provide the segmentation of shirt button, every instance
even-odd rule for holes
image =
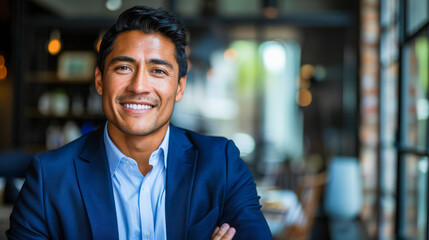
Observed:
[[[130,163],[129,160],[126,160],[126,163],[129,164]]]
[[[146,234],[147,239],[148,238],[150,237],[150,233],[148,231]]]

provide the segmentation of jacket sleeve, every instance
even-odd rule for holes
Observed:
[[[256,191],[256,186],[250,171],[244,162],[239,156],[239,151],[233,142],[229,141],[226,148],[227,162],[227,183],[225,197],[225,203],[222,220],[220,224],[227,223],[238,230],[237,231],[233,239],[256,239],[260,240],[273,239],[266,221],[260,209],[259,198]]]
[[[23,186],[10,218],[10,228],[6,233],[9,240],[21,239],[49,239],[46,224],[43,191],[43,173],[40,159],[36,156],[33,160],[28,169],[27,172],[26,180]]]

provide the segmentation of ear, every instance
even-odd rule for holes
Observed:
[[[175,101],[178,102],[182,99],[185,89],[186,85],[187,75],[186,75],[182,77],[181,77],[179,81],[178,86],[176,93]]]
[[[103,89],[102,75],[101,70],[97,67],[96,66],[95,73],[95,84],[96,90],[99,95],[102,95]]]

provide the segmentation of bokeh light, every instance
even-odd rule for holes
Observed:
[[[122,1],[120,0],[108,0],[105,2],[105,6],[108,10],[112,11],[116,11],[120,9],[122,5]]]
[[[297,102],[299,106],[304,107],[309,106],[311,104],[312,100],[312,96],[311,92],[307,89],[301,89],[297,94]]]
[[[261,45],[260,50],[262,53],[263,61],[265,66],[268,71],[277,72],[281,72],[285,69],[286,65],[286,52],[284,46],[280,42],[272,41],[267,41],[269,42],[265,42]]]
[[[300,78],[300,82],[299,84],[301,89],[307,89],[311,87],[311,81],[308,79],[304,78]]]
[[[99,38],[96,44],[96,49],[98,53],[100,51],[101,41],[102,43],[102,38]]]
[[[55,38],[53,39],[51,39],[48,44],[48,51],[51,55],[55,55],[59,53],[61,49],[61,41],[59,39]]]
[[[224,55],[225,60],[232,62],[237,60],[238,59],[238,55],[236,51],[234,49],[230,48],[225,50]]]
[[[235,133],[234,135],[233,133],[232,139],[240,151],[240,155],[242,156],[246,156],[250,154],[254,151],[255,147],[255,142],[254,138],[250,135],[246,133]]]
[[[312,65],[308,64],[306,64],[301,67],[301,77],[305,79],[309,79],[313,77],[315,73],[315,69]]]
[[[5,65],[4,65],[0,67],[0,80],[2,80],[6,78],[7,76],[7,69]]]
[[[5,64],[5,59],[3,55],[0,55],[0,67],[4,66]]]
[[[276,8],[272,7],[266,7],[263,11],[264,16],[269,19],[273,19],[277,18],[278,14],[278,10]]]

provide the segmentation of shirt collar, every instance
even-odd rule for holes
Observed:
[[[112,141],[108,133],[108,129],[107,126],[108,122],[106,122],[104,130],[104,142],[106,150],[107,159],[109,164],[110,171],[111,177],[114,174],[122,158],[127,158],[127,156],[122,153],[116,146]],[[167,168],[167,161],[169,142],[170,127],[169,125],[162,142],[161,143],[158,149],[154,151],[154,152],[162,150],[164,162],[164,166],[166,170]]]

